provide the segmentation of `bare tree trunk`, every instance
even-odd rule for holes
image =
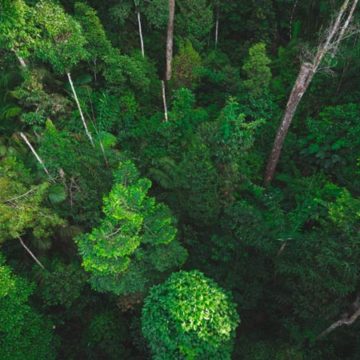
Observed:
[[[218,7],[216,16],[215,33],[215,48],[217,48],[218,44],[219,28],[219,9]]]
[[[138,23],[139,33],[141,48],[142,56],[145,57],[144,44],[143,38],[142,27],[141,16],[140,11],[137,11],[137,17]]]
[[[171,79],[172,75],[172,69],[173,47],[173,36],[174,28],[175,6],[175,0],[169,0],[169,14],[168,25],[167,34],[166,55],[166,80],[168,81]]]
[[[308,88],[322,61],[326,54],[330,52],[332,56],[335,56],[338,49],[339,44],[343,39],[347,31],[357,5],[358,0],[353,0],[350,4],[350,0],[345,0],[335,20],[328,30],[324,43],[320,45],[312,61],[302,64],[301,68],[289,98],[280,127],[279,127],[267,165],[264,180],[265,185],[269,185],[274,176],[284,142],[295,113],[300,102],[304,94]],[[352,4],[350,8],[348,6]]]
[[[45,270],[45,267],[43,265],[37,258],[33,253],[26,245],[23,241],[21,237],[18,237],[18,238],[20,242],[20,243],[24,248],[30,255],[39,266],[44,270]]]
[[[162,94],[164,110],[164,116],[166,123],[168,120],[168,113],[167,106],[166,95],[165,82],[163,81],[161,81],[162,87]]]
[[[24,59],[20,56],[16,54],[16,56],[19,62],[21,67],[25,69],[27,68],[27,65]]]
[[[327,335],[339,327],[346,325],[349,326],[353,324],[358,318],[360,315],[360,296],[357,296],[357,297],[355,301],[352,305],[352,309],[353,307],[354,309],[353,313],[349,316],[349,314],[344,314],[344,316],[339,320],[335,322],[331,325],[325,330],[317,337],[317,340],[319,340]]]
[[[17,59],[18,60],[21,67],[25,69],[26,67],[27,69],[27,65],[24,59],[19,55],[18,54],[15,49],[11,49],[11,50],[15,55]]]
[[[268,161],[266,170],[265,181],[266,184],[270,183],[273,177],[281,152],[283,145],[285,139],[292,121],[295,112],[306,90],[306,85],[313,75],[312,69],[312,65],[308,63],[302,64],[302,66],[288,101],[283,119],[277,133],[272,150],[271,154]]]
[[[24,133],[20,132],[20,135],[26,144],[28,146],[35,157],[44,170],[47,175],[48,175],[50,179],[52,179],[50,174],[43,161],[37,153],[33,147]]]
[[[78,108],[83,125],[85,129],[86,134],[88,137],[93,147],[94,147],[94,144],[92,136],[88,129],[88,127],[82,111],[80,103],[78,99],[76,91],[72,81],[71,74],[68,72],[67,74],[68,80],[70,84],[73,95]]]

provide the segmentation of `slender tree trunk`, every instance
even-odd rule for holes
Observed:
[[[33,253],[26,245],[23,241],[21,237],[18,237],[18,238],[20,242],[20,243],[29,254],[40,267],[44,270],[45,270],[45,267],[43,265],[37,258]]]
[[[173,38],[174,28],[175,6],[175,0],[169,0],[169,14],[168,25],[167,34],[166,55],[166,80],[168,81],[171,79],[172,75],[172,69],[173,47]]]
[[[78,108],[83,125],[85,129],[86,134],[88,137],[93,147],[94,147],[94,144],[92,136],[88,129],[88,127],[82,111],[80,103],[78,99],[76,91],[72,81],[71,74],[68,72],[67,74],[68,80],[70,84],[73,95]]]
[[[347,31],[357,5],[359,0],[345,0],[335,20],[328,30],[324,43],[320,45],[312,61],[307,63],[302,64],[301,68],[291,93],[279,128],[277,133],[269,159],[267,163],[264,181],[265,185],[269,185],[274,176],[275,172],[281,153],[282,147],[297,108],[304,94],[308,88],[322,61],[326,54],[330,53],[334,58],[339,45]]]
[[[215,48],[217,48],[218,44],[219,28],[219,8],[217,8],[216,18],[215,31]]]
[[[144,45],[142,29],[141,15],[139,9],[137,12],[137,17],[138,23],[139,33],[141,48],[142,56],[145,57]]]
[[[163,81],[161,81],[162,87],[162,94],[164,110],[164,116],[166,123],[168,120],[168,113],[167,106],[166,93],[165,82]]]
[[[49,177],[51,179],[52,179],[50,174],[43,161],[37,153],[33,147],[24,133],[20,132],[20,135],[26,144],[30,149],[33,154],[39,163],[42,167],[45,172]]]
[[[352,305],[354,309],[352,314],[351,315],[347,314],[344,314],[342,318],[331,325],[325,330],[317,337],[317,341],[321,339],[332,332],[339,327],[346,325],[349,326],[351,325],[359,318],[360,314],[360,296],[357,296],[357,297],[355,301]]]

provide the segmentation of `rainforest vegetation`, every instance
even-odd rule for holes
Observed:
[[[360,360],[360,52],[358,0],[0,0],[0,360],[231,360]]]

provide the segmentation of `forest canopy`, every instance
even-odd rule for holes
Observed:
[[[203,0],[0,0],[0,360],[106,360],[231,360],[358,360],[360,356],[360,89],[359,0],[256,0],[239,1]]]

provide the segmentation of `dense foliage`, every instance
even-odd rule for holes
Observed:
[[[308,64],[322,43],[343,2],[339,0],[264,0],[260,1],[176,0],[173,41],[172,79],[165,81],[169,12],[169,0],[0,0],[0,360],[82,359],[141,360],[145,359],[352,360],[360,359],[360,195],[360,46],[358,34],[359,15],[356,7],[348,32],[340,35],[303,93],[284,143],[273,181],[265,185],[264,174],[273,143],[301,64]]]

